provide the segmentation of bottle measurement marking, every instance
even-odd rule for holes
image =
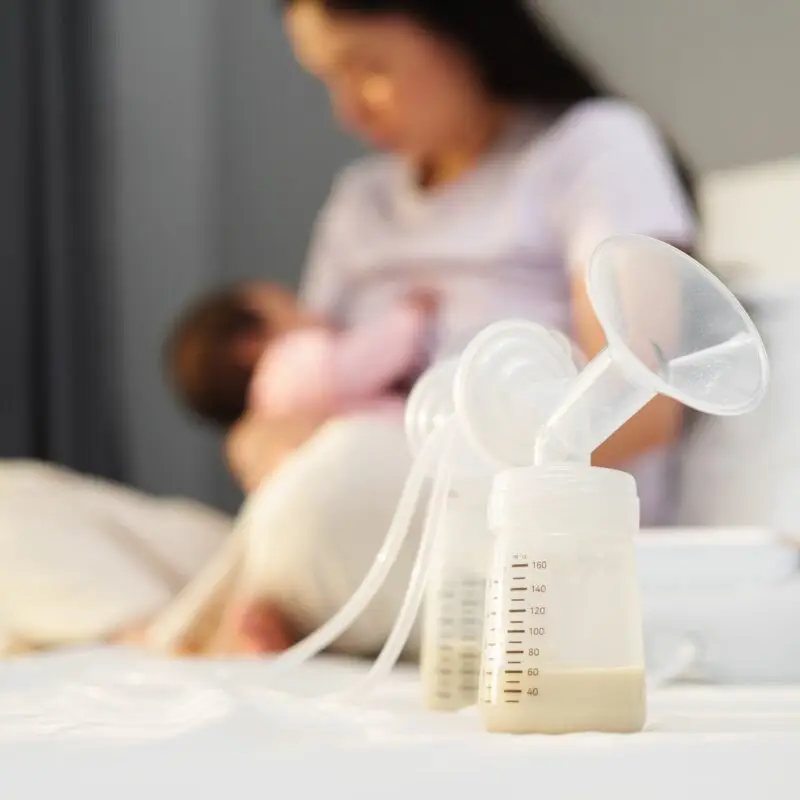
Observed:
[[[546,636],[544,627],[529,627],[533,622],[532,617],[546,614],[546,606],[534,604],[547,589],[546,582],[536,582],[545,576],[534,573],[547,571],[548,561],[532,559],[525,552],[516,552],[510,557],[505,579],[489,581],[493,590],[488,596],[491,600],[486,619],[491,622],[491,617],[500,618],[488,636],[497,642],[487,645],[487,650],[494,653],[498,658],[487,658],[486,662],[491,665],[485,687],[486,693],[484,703],[501,702],[505,704],[520,704],[522,697],[539,697],[539,686],[531,686],[530,681],[538,678],[541,667],[535,665],[541,657],[539,647],[529,647],[528,634],[532,637],[542,637]]]

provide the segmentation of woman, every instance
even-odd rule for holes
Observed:
[[[569,332],[589,358],[601,350],[605,341],[586,294],[583,274],[593,249],[607,236],[623,233],[652,235],[688,251],[696,236],[690,185],[651,121],[638,108],[613,97],[561,52],[524,0],[283,0],[285,27],[300,64],[325,83],[341,125],[383,153],[357,162],[340,175],[317,224],[301,299],[313,310],[347,325],[381,312],[400,294],[418,286],[436,292],[441,302],[438,351],[451,350],[484,325],[504,317],[526,317]],[[682,413],[675,402],[659,396],[595,453],[596,464],[627,467],[637,475],[645,524],[663,523],[669,508],[666,447],[679,434]],[[229,461],[246,487],[255,487],[278,464],[317,430],[319,419],[295,419],[280,423],[244,418],[229,437]]]

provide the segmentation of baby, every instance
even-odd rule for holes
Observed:
[[[240,284],[205,297],[180,319],[166,346],[166,359],[171,380],[183,402],[200,417],[228,429],[248,410],[273,415],[312,413],[334,416],[359,409],[402,412],[404,398],[426,365],[435,300],[426,291],[413,291],[399,304],[374,321],[347,331],[338,331],[302,309],[293,293],[271,284]]]

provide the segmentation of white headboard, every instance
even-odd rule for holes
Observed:
[[[702,257],[710,264],[719,265],[723,270],[730,267],[749,284],[778,284],[784,281],[792,283],[800,279],[800,157],[765,164],[709,173],[699,181],[698,190],[703,226]]]

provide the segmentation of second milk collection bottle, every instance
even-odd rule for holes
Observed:
[[[445,470],[446,498],[441,515],[423,600],[420,663],[424,707],[430,710],[453,711],[473,705],[477,702],[483,639],[483,628],[487,573],[491,557],[491,544],[487,519],[487,502],[494,472],[489,464],[475,455],[460,436],[456,434]],[[452,395],[457,359],[435,363],[417,383],[409,399],[406,416],[406,432],[412,452],[418,452],[422,444],[439,425],[454,418]],[[433,469],[431,475],[442,474]]]

